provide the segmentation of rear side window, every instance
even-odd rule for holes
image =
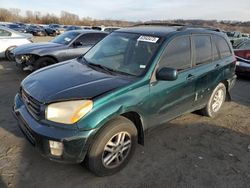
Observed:
[[[218,50],[215,44],[215,41],[212,41],[212,52],[213,60],[219,60],[220,59]]]
[[[95,33],[91,34],[85,34],[81,36],[77,39],[77,43],[78,41],[83,43],[84,47],[86,45],[93,45],[100,41],[102,39],[107,35],[103,33],[102,35],[102,33],[98,34],[99,33]]]
[[[164,67],[168,67],[176,69],[180,71],[191,67],[191,41],[189,36],[184,36],[186,37],[180,37],[173,40],[166,48],[160,60],[159,67],[160,68]]]
[[[217,45],[218,48],[221,56],[221,58],[229,57],[231,55],[231,51],[229,46],[225,39],[222,37],[218,36],[214,36],[214,40]]]
[[[210,62],[212,61],[212,48],[211,39],[209,35],[195,35],[197,36],[193,36],[193,39],[195,51],[195,64],[198,65]]]

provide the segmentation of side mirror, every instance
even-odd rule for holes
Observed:
[[[176,69],[169,68],[163,67],[165,68],[161,68],[158,72],[157,70],[156,77],[159,80],[173,81],[177,79],[178,78],[178,74]]]
[[[79,41],[75,41],[73,44],[73,47],[78,47],[83,45],[83,43]]]

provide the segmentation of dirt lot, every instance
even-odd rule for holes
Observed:
[[[195,114],[188,114],[178,118],[161,127],[149,133],[146,137],[145,147],[138,145],[136,152],[129,164],[124,170],[112,176],[100,178],[93,175],[86,168],[79,165],[68,165],[52,162],[40,156],[30,144],[26,141],[18,127],[16,121],[11,113],[11,108],[14,96],[19,88],[20,82],[27,74],[16,68],[14,62],[8,62],[0,59],[0,188],[11,187],[44,187],[125,187],[209,187],[238,187],[250,187],[250,85],[250,80],[244,79],[238,79],[236,85],[232,91],[232,102],[228,102],[224,105],[220,115],[216,118],[212,119]]]

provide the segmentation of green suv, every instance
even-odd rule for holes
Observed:
[[[137,143],[144,144],[144,132],[156,126],[160,126],[173,119],[183,114],[198,110],[211,117],[216,116],[235,82],[235,58],[228,38],[221,32],[209,29],[178,26],[144,25],[121,29],[113,32],[97,44],[81,57],[53,65],[34,72],[22,81],[20,90],[15,97],[13,111],[19,123],[19,127],[30,142],[44,156],[52,160],[77,163],[84,162],[91,171],[100,176],[113,174],[124,167],[130,159],[135,149]]]

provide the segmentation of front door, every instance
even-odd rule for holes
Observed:
[[[195,75],[192,69],[191,61],[192,57],[191,48],[191,40],[190,36],[181,36],[171,41],[167,46],[160,59],[157,70],[159,70],[163,67],[168,67],[173,68],[178,70],[178,76],[177,80],[173,81],[169,81],[157,80],[152,81],[150,87],[150,96],[149,105],[148,105],[152,112],[150,120],[150,126],[153,126],[157,124],[162,124],[186,112],[191,110],[193,102],[195,98],[195,84],[194,86],[195,79]]]

